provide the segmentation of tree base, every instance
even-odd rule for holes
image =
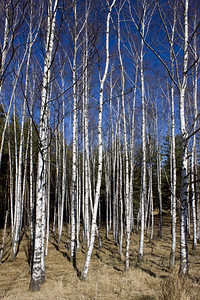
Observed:
[[[159,230],[157,236],[160,238],[162,238],[162,232],[160,231]]]
[[[29,289],[29,291],[34,292],[40,291],[41,287],[41,281],[39,280],[36,281],[31,278]]]
[[[192,243],[194,244],[193,245],[192,249],[195,250],[197,249],[197,244]]]
[[[139,263],[144,261],[144,259],[143,255],[139,254],[138,255],[138,261]]]
[[[175,252],[171,252],[170,255],[170,267],[169,265],[171,271],[172,270],[173,270],[175,266]]]
[[[188,274],[188,266],[182,265],[180,265],[179,275],[187,276]]]
[[[81,281],[86,282],[87,276],[86,275],[82,273],[80,277]]]
[[[14,262],[16,260],[16,256],[13,252],[11,257]]]
[[[44,284],[45,282],[45,274],[42,274],[41,279],[41,284]]]
[[[125,272],[127,273],[129,270],[129,263],[125,263]]]

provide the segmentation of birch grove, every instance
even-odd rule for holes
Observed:
[[[200,26],[199,5],[197,0],[171,1],[147,0],[133,1],[129,0],[77,1],[50,0],[46,1],[34,1],[0,0],[1,27],[0,32],[0,211],[1,240],[0,261],[4,261],[5,237],[8,231],[11,237],[12,255],[14,260],[22,249],[20,245],[24,232],[28,238],[28,258],[31,277],[29,291],[39,291],[45,280],[45,256],[49,255],[51,245],[65,245],[64,256],[68,257],[81,280],[86,281],[94,249],[101,249],[106,239],[115,246],[126,271],[132,268],[133,256],[137,259],[137,266],[142,266],[145,257],[147,240],[152,247],[155,237],[160,240],[165,238],[163,228],[167,219],[171,237],[169,248],[169,267],[174,268],[178,260],[180,274],[188,275],[189,269],[188,239],[193,245],[193,250],[198,249],[200,240],[199,167],[199,82]],[[132,253],[133,237],[138,232],[137,252]],[[78,270],[80,253],[84,258],[82,269]],[[176,244],[180,237],[180,247]]]

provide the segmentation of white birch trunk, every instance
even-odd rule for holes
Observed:
[[[197,151],[195,146],[194,151],[194,173],[195,185],[196,205],[196,216],[197,226],[196,224],[197,229],[196,231],[197,241],[199,241],[200,239],[200,220],[199,201],[199,184],[197,178],[198,180],[197,163]],[[194,88],[193,86],[194,92],[194,123],[197,128],[199,123],[197,120],[197,104],[198,84],[198,65],[199,67],[197,48],[197,38],[195,33],[194,40],[194,56],[196,63],[194,69],[195,67],[194,74]],[[194,28],[196,28],[196,20],[197,16],[195,12]],[[196,136],[194,136],[195,138],[196,141]]]
[[[114,135],[113,122],[112,105],[113,85],[113,66],[111,70],[110,81],[110,99],[109,103],[110,119],[111,126],[110,127],[111,148],[111,155],[109,160],[108,160],[109,188],[109,201],[108,205],[109,215],[109,230],[111,230],[112,224],[112,213],[113,211],[113,220],[115,223],[114,219],[115,219],[114,215],[115,213],[114,209],[112,210],[112,203],[114,208],[115,187],[115,165],[116,157]],[[110,178],[113,178],[113,185],[112,194],[111,191],[111,187],[112,189],[111,183],[112,179]],[[115,226],[113,223],[113,237],[114,235]],[[113,194],[113,196],[110,195]],[[114,156],[113,154],[114,152]],[[112,169],[112,173],[111,172]]]
[[[129,185],[129,168],[128,155],[127,134],[126,125],[125,104],[125,98],[124,94],[125,90],[125,84],[124,69],[121,52],[121,45],[120,24],[120,13],[118,13],[118,50],[120,63],[121,71],[121,77],[122,97],[122,105],[123,125],[124,142],[125,158],[125,196],[126,212],[125,217],[126,215],[126,253],[125,258],[126,256],[125,263],[125,271],[129,271],[129,256],[130,236],[130,216],[131,218],[130,210],[130,206]]]
[[[192,205],[192,211],[193,229],[193,249],[196,249],[197,247],[197,232],[196,227],[197,229],[196,218],[196,214],[195,189],[195,158],[196,142],[196,138],[195,134],[193,138],[192,153],[191,170],[191,183]],[[194,124],[194,131],[196,127]]]
[[[29,203],[29,225],[30,229],[29,240],[30,254],[31,256],[31,251],[33,251],[33,247],[34,229],[33,218],[34,200],[33,201],[34,197],[33,198],[34,190],[33,179],[34,174],[33,167],[33,126],[32,117],[33,109],[32,111],[33,105],[33,98],[31,94],[31,98],[30,115],[31,113],[29,126],[30,128],[30,171],[29,176],[30,180],[30,184]],[[31,263],[32,265],[32,262]]]
[[[141,173],[142,171],[142,187],[140,205],[141,218],[140,235],[139,249],[138,256],[139,261],[143,260],[143,255],[144,235],[144,209],[146,198],[146,131],[145,102],[144,78],[143,63],[143,59],[144,53],[143,55],[144,42],[142,38],[141,43],[140,64],[141,87],[141,91],[142,111],[142,168]],[[144,36],[144,21],[146,9],[144,5],[143,10],[144,8],[143,16],[141,24],[142,32],[142,36]]]
[[[33,263],[32,267],[30,287],[29,287],[31,291],[39,291],[42,283],[44,282],[45,273],[44,258],[44,248],[45,226],[45,204],[46,190],[45,186],[46,184],[46,175],[47,149],[48,130],[47,129],[49,91],[50,76],[52,59],[54,38],[55,28],[56,14],[57,10],[58,0],[55,0],[53,10],[52,9],[52,0],[49,0],[48,7],[47,32],[44,66],[43,81],[41,95],[40,127],[39,134],[39,142],[40,146],[38,156],[37,183],[36,208],[36,214],[35,235],[34,244]]]
[[[60,228],[58,234],[58,240],[60,243],[62,233],[63,223],[64,210],[64,206],[66,195],[66,159],[65,134],[65,108],[64,97],[62,97],[62,110],[63,108],[62,116],[63,120],[62,121],[62,188],[61,203],[60,222]],[[62,75],[62,88],[64,91],[64,79]]]
[[[8,3],[6,4],[5,13],[5,19],[4,32],[4,36],[3,45],[1,53],[1,59],[0,76],[1,76],[0,81],[0,95],[1,97],[2,88],[2,84],[3,78],[2,78],[4,71],[5,64],[6,58],[8,52],[9,46],[8,47],[9,37],[9,24],[8,15],[9,11],[8,7]],[[1,166],[2,153],[1,151],[0,154],[0,164]]]
[[[132,111],[131,130],[131,134],[130,153],[130,181],[129,186],[130,192],[129,197],[130,195],[130,211],[132,214],[132,218],[131,222],[132,222],[131,226],[131,230],[133,230],[134,226],[134,220],[133,201],[133,189],[134,171],[134,147],[135,129],[135,111],[136,93],[137,89],[138,71],[138,62],[136,68],[135,81],[135,85],[133,95],[133,102]]]
[[[28,88],[28,84],[29,68],[30,64],[31,50],[33,45],[32,28],[32,15],[30,19],[29,30],[29,41],[30,39],[29,46],[27,59],[26,68],[25,86],[24,95],[24,99],[22,111],[21,129],[20,136],[19,152],[18,165],[17,190],[16,188],[16,200],[19,204],[19,207],[21,216],[19,221],[22,222],[23,209],[22,188],[22,181],[23,161],[23,154],[24,134],[24,127],[26,112],[27,92]],[[16,256],[17,252],[18,242],[19,244],[20,232],[19,234],[21,224],[18,224],[18,221],[16,224],[15,231],[15,235],[13,249],[12,257],[14,258]]]
[[[78,142],[77,144],[77,156],[78,160],[77,173],[76,177],[77,181],[77,193],[76,210],[76,246],[78,250],[80,247],[79,241],[80,229],[80,216],[81,198],[81,172],[80,155],[78,153]]]
[[[12,259],[15,259],[16,257],[19,245],[19,241],[20,237],[19,238],[20,233],[19,229],[21,221],[21,202],[19,198],[18,197],[17,188],[19,187],[17,186],[18,180],[18,175],[19,177],[18,170],[18,148],[17,141],[16,122],[16,113],[15,100],[14,98],[13,109],[13,117],[14,141],[15,161],[15,195],[16,195],[15,199],[15,203],[14,222],[14,231],[13,238],[14,236],[13,244]]]
[[[112,139],[112,148],[111,152],[114,153],[114,156],[112,160],[113,170],[112,169],[113,175],[113,210],[112,208],[113,216],[113,237],[116,242],[116,184],[115,180],[116,172],[116,163],[117,147],[117,143],[116,138],[115,136],[115,140]]]
[[[3,76],[5,64],[7,53],[9,48],[8,43],[9,45],[9,29],[8,10],[8,3],[7,3],[5,11],[5,19],[4,32],[4,36],[3,45],[1,53],[1,59],[0,74],[1,78],[0,79],[0,96],[1,98],[2,90],[2,86]],[[3,149],[5,133],[7,126],[10,114],[11,105],[12,103],[9,105],[9,109],[7,113],[6,119],[7,123],[5,123],[5,127],[3,132],[2,135],[1,141],[0,156],[0,167],[1,169],[1,165]]]
[[[123,212],[124,210],[123,205],[122,188],[123,183],[122,176],[122,168],[123,170],[122,161],[122,154],[120,149],[119,151],[119,164],[120,162],[119,170],[120,186],[119,191],[119,195],[120,211],[120,255],[122,260],[123,258],[123,251],[122,253],[123,247],[123,237],[124,233],[123,230],[124,232],[123,225]]]
[[[152,187],[153,182],[151,181],[153,181],[152,176],[153,176],[152,171],[153,167],[152,162],[152,154],[153,156],[152,149],[152,143],[150,138],[150,158],[149,175],[149,189],[150,205],[150,216],[149,220],[151,217],[151,227],[150,242],[152,242],[153,238],[154,221],[154,217],[153,202],[153,185]]]
[[[159,206],[159,222],[158,235],[161,239],[162,237],[162,196],[161,179],[161,159],[160,146],[158,134],[158,113],[156,108],[156,137],[157,155],[157,184],[158,188]]]
[[[188,149],[187,140],[187,136],[185,120],[185,92],[187,85],[187,77],[188,55],[188,10],[189,0],[185,0],[184,17],[184,51],[183,74],[183,80],[180,89],[179,111],[180,115],[181,139],[182,137],[182,159],[181,182],[181,201],[180,224],[180,274],[188,274],[188,257],[187,234],[187,205],[188,185],[187,162],[187,147]]]
[[[174,101],[174,84],[171,80],[171,134],[171,151],[170,155],[171,159],[170,158],[171,178],[171,206],[172,228],[172,240],[170,258],[170,268],[174,268],[175,264],[176,239],[176,165],[175,144],[175,122]],[[174,67],[173,50],[172,52],[174,41],[175,28],[176,20],[176,6],[174,9],[174,18],[173,22],[171,39],[170,48],[170,58],[171,68],[172,78],[174,78]]]
[[[109,6],[109,11],[107,16],[106,31],[106,63],[103,77],[100,81],[100,93],[99,106],[98,127],[98,171],[96,189],[95,197],[94,206],[92,217],[92,225],[91,230],[90,243],[86,256],[84,267],[81,276],[82,281],[86,281],[89,268],[90,261],[95,239],[96,221],[98,205],[99,200],[100,196],[100,192],[102,173],[102,123],[103,101],[103,96],[104,84],[107,76],[109,64],[109,31],[111,12],[116,0],[113,0],[113,1],[110,7]]]
[[[14,100],[13,111],[14,123],[15,143],[15,163],[16,167],[15,182],[15,193],[16,197],[15,202],[14,223],[13,232],[13,245],[12,258],[15,259],[17,252],[19,241],[19,229],[21,222],[21,202],[19,198],[18,197],[17,189],[18,177],[18,165],[17,156],[18,158],[17,151],[17,146],[16,131],[15,124],[16,126],[15,117],[15,93],[20,72],[24,62],[27,52],[28,47],[26,47],[22,60],[19,66],[18,67],[16,77],[15,79],[13,88],[9,105],[7,113],[3,131],[2,136],[0,154],[0,165],[1,163],[2,153],[3,149],[5,134],[6,130],[9,120],[12,103]]]
[[[170,266],[172,269],[175,265],[175,261],[176,241],[176,165],[175,146],[175,125],[174,106],[174,90],[173,83],[170,84],[172,84],[171,89],[171,207],[172,227],[172,242],[171,247],[170,262]]]
[[[57,232],[61,231],[60,230],[60,210],[61,206],[60,199],[61,201],[60,188],[60,128],[59,119],[57,125],[55,121],[55,125],[56,129],[55,131],[56,147],[56,194],[56,198],[55,200],[57,204]],[[58,110],[57,109],[57,114],[59,114]]]
[[[109,225],[109,209],[110,193],[110,171],[109,166],[110,168],[110,163],[109,159],[110,160],[109,154],[108,152],[106,156],[105,167],[105,177],[106,193],[106,238],[108,238],[109,228],[110,230]]]
[[[77,5],[75,1],[74,2],[73,10],[74,12],[74,22],[75,20],[74,29],[74,43],[73,64],[73,69],[72,73],[73,81],[73,126],[72,147],[72,183],[71,216],[71,259],[73,263],[73,264],[75,268],[76,262],[76,213],[77,191],[77,177],[76,179],[77,171],[77,99],[76,94],[77,90],[76,81],[76,67],[77,45]]]
[[[87,217],[85,214],[85,202],[86,202],[85,198],[87,195],[87,201],[88,199],[88,182],[86,176],[86,171],[87,167],[86,163],[85,146],[85,91],[84,93],[85,85],[85,81],[84,72],[83,74],[83,93],[82,102],[83,100],[82,109],[82,118],[81,122],[82,126],[82,150],[83,154],[82,165],[81,179],[82,183],[82,218],[83,236],[83,240],[85,243],[86,239],[86,221]],[[85,59],[84,57],[83,60]],[[85,67],[84,63],[83,64]]]
[[[197,234],[199,230],[199,228],[197,232],[197,221],[196,212],[197,212],[198,215],[198,210],[196,211],[196,206],[197,202],[198,202],[196,198],[198,197],[197,184],[197,164],[196,143],[196,134],[194,134],[193,141],[192,149],[191,176],[191,183],[192,203],[192,208],[193,228],[193,249],[197,249],[197,240],[198,238]],[[193,88],[194,108],[194,124],[193,131],[195,132],[197,128],[197,120],[198,116],[197,111],[197,91],[198,85],[197,87],[198,81],[197,82],[198,74],[198,65],[196,62],[194,69],[194,81]],[[196,35],[195,33],[194,42],[194,48],[195,62],[198,59],[197,54]],[[194,28],[196,28],[196,15],[195,13]]]
[[[116,216],[115,223],[115,244],[118,245],[119,237],[119,210],[118,206],[119,192],[119,188],[120,180],[122,180],[122,178],[119,178],[119,156],[121,149],[119,141],[116,141],[116,175],[115,182],[116,180],[115,187],[115,196],[114,194],[115,200],[115,208],[114,206]],[[118,135],[120,141],[120,127],[118,124],[118,130],[119,128]],[[119,114],[119,110],[120,109],[118,108],[118,116]],[[119,107],[119,104],[118,105],[118,106]],[[119,100],[118,102],[119,103]]]
[[[13,207],[13,180],[12,163],[11,151],[10,142],[10,126],[8,125],[9,126],[9,130],[7,131],[9,131],[8,144],[9,160],[9,167],[10,175],[9,173],[10,179],[10,202],[11,218],[11,237],[13,242],[14,236],[14,224]]]
[[[3,257],[3,255],[5,244],[6,231],[7,225],[8,216],[9,212],[7,210],[6,212],[4,224],[4,228],[2,240],[2,244],[0,250],[0,264],[1,262],[1,261]]]
[[[30,131],[28,130],[27,142],[26,143],[26,148],[24,160],[24,172],[23,179],[22,190],[21,201],[22,213],[24,209],[24,224],[25,226],[27,222],[25,222],[26,220],[25,215],[26,217],[26,213],[28,209],[28,208],[26,204],[26,195],[27,187],[26,189],[27,173],[27,165],[28,157],[29,145],[30,135]],[[21,233],[22,227],[22,215],[21,218],[20,231]]]
[[[47,183],[47,192],[46,209],[46,241],[45,254],[47,257],[48,252],[49,238],[50,214],[50,197],[51,179],[51,161],[50,163],[51,158],[51,154],[50,139],[50,132],[48,132],[48,144],[49,146],[47,152],[47,179],[46,177]],[[49,104],[48,111],[48,125],[50,121],[50,106]],[[50,94],[51,96],[51,92],[50,90]]]
[[[85,200],[85,228],[87,243],[88,247],[89,245],[90,232],[89,227],[89,197],[90,199],[90,204],[92,201],[91,178],[90,166],[89,153],[89,138],[88,121],[89,123],[88,116],[88,104],[89,106],[88,99],[88,71],[87,67],[88,63],[88,37],[87,28],[87,24],[86,22],[85,33],[85,63],[84,84],[84,102],[85,100],[84,107],[84,129],[85,137],[84,135],[85,141]]]

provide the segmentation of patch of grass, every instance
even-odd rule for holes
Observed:
[[[175,272],[163,281],[161,286],[162,288],[161,294],[159,299],[162,300],[178,300],[176,299],[183,300],[199,300],[200,298],[200,286],[195,283],[187,276],[179,276],[176,271],[176,274]]]

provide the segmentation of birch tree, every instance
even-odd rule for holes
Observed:
[[[66,152],[65,129],[65,108],[64,95],[62,95],[62,180],[61,203],[60,223],[60,226],[58,234],[58,240],[60,243],[62,231],[63,225],[64,206],[65,201],[66,197]],[[62,86],[62,91],[64,91],[64,80],[63,71],[61,72]]]
[[[53,50],[55,30],[56,16],[57,10],[58,0],[53,1],[49,0],[48,4],[47,27],[47,32],[45,49],[44,68],[42,85],[41,98],[40,124],[39,133],[39,149],[38,158],[37,181],[36,210],[36,216],[35,233],[33,255],[33,260],[31,273],[30,290],[33,291],[39,291],[43,282],[44,284],[45,276],[44,253],[45,224],[45,202],[46,192],[45,188],[46,184],[46,174],[47,152],[48,147],[47,143],[48,135],[48,125],[47,121],[48,117],[49,86],[50,82],[51,69]]]
[[[184,45],[183,70],[182,83],[180,83],[179,88],[180,96],[179,103],[180,125],[181,129],[182,147],[182,160],[181,183],[181,201],[180,224],[180,273],[187,274],[188,272],[188,256],[187,235],[187,206],[188,184],[188,177],[187,162],[188,140],[187,138],[188,136],[186,128],[185,115],[185,93],[187,85],[187,79],[188,57],[188,25],[189,27],[188,20],[188,10],[189,0],[185,0],[184,7]]]
[[[175,126],[174,105],[174,84],[172,80],[171,82],[171,94],[170,92],[171,98],[171,171],[172,169],[171,176],[171,204],[172,226],[172,242],[170,258],[170,267],[174,267],[175,263],[175,258],[176,236],[176,167],[175,146]],[[178,6],[174,5],[174,10],[173,23],[171,35],[170,53],[171,71],[172,76],[174,79],[174,61],[172,49],[173,49],[174,38],[174,34],[176,22],[176,16],[177,12],[176,11],[176,7]]]
[[[86,281],[89,268],[90,261],[94,244],[95,237],[96,223],[97,214],[99,198],[100,198],[100,191],[102,175],[102,122],[103,102],[103,98],[104,84],[107,76],[109,64],[109,43],[110,27],[110,23],[111,13],[112,9],[115,4],[116,0],[113,0],[112,4],[108,7],[108,11],[106,25],[106,62],[103,77],[101,78],[100,76],[100,84],[99,105],[98,126],[98,170],[96,187],[94,203],[92,218],[90,241],[89,247],[87,252],[85,261],[81,276],[82,281]]]
[[[76,71],[77,49],[77,5],[75,0],[73,4],[74,20],[74,43],[73,64],[73,69],[72,73],[73,81],[73,127],[72,148],[72,193],[71,214],[71,258],[75,267],[76,262],[75,257],[76,229],[76,212],[77,190],[77,182],[76,178],[77,172],[77,99],[76,92],[77,94],[76,79]]]
[[[194,170],[193,168],[194,180],[195,195],[196,205],[196,223],[197,221],[196,228],[196,238],[198,242],[200,238],[200,221],[199,200],[199,185],[197,179],[198,179],[197,164],[197,158],[196,139],[196,135],[194,135],[193,142],[193,148],[194,154],[193,153],[194,158],[193,163]],[[195,66],[194,67],[194,78],[193,83],[194,113],[194,133],[196,130],[196,126],[197,128],[199,124],[198,119],[197,107],[198,108],[197,102],[198,96],[197,98],[198,90],[198,69],[199,65],[197,47],[197,36],[195,32],[193,45],[194,51],[194,58],[196,62]],[[197,7],[195,8],[194,25],[194,30],[196,30],[197,26]],[[193,215],[195,221],[195,216],[193,213]]]
[[[12,256],[14,259],[16,255],[20,237],[20,228],[22,224],[23,208],[23,199],[22,194],[23,196],[22,187],[23,159],[24,137],[24,131],[26,112],[27,101],[28,89],[29,71],[31,55],[32,47],[38,35],[38,31],[40,27],[41,21],[41,16],[38,23],[38,27],[34,35],[33,36],[32,30],[33,32],[33,4],[31,0],[30,7],[30,13],[29,34],[27,39],[27,43],[28,51],[26,48],[25,55],[27,51],[28,52],[27,56],[26,67],[25,77],[24,96],[22,111],[21,128],[20,134],[19,151],[19,157],[17,162],[17,171],[18,169],[16,180],[15,203],[15,215],[16,217],[14,221],[15,223],[15,228],[13,244],[13,251]],[[22,66],[22,64],[21,63],[18,73],[19,74],[21,70]],[[23,62],[25,57],[24,55],[22,62]],[[26,159],[25,161],[25,166],[26,164]]]
[[[170,171],[171,193],[171,206],[172,228],[172,241],[170,257],[170,266],[172,269],[175,265],[175,260],[176,238],[176,166],[175,145],[175,109],[174,98],[175,78],[175,70],[174,72],[175,64],[177,63],[173,48],[174,48],[175,35],[175,31],[177,20],[177,10],[178,4],[176,1],[173,6],[173,22],[171,28],[171,36],[168,29],[163,16],[163,11],[160,10],[159,2],[157,2],[160,16],[166,32],[168,41],[170,46],[170,68],[171,72],[170,76],[171,80],[170,94],[171,104],[170,106],[171,110],[171,139],[170,162]]]
[[[142,157],[141,180],[141,193],[140,206],[138,214],[140,217],[140,238],[138,256],[139,261],[143,260],[143,247],[144,241],[145,219],[145,207],[147,191],[146,182],[146,112],[145,91],[144,68],[144,52],[145,40],[147,36],[149,29],[150,24],[155,8],[154,6],[150,7],[154,1],[150,2],[143,0],[141,2],[142,14],[137,16],[139,19],[138,24],[132,12],[131,2],[129,0],[129,13],[132,21],[138,31],[141,38],[140,51],[139,58],[140,56],[140,70],[141,90],[140,88],[141,94],[141,99],[142,121],[141,127],[142,137]],[[148,8],[151,7],[151,9]]]
[[[78,196],[77,189],[78,191],[77,180],[78,180],[77,175],[78,170],[77,167],[78,162],[77,161],[77,145],[78,147],[77,140],[77,119],[78,117],[77,104],[77,60],[78,50],[80,46],[78,42],[83,31],[86,25],[88,16],[88,12],[86,9],[86,14],[84,22],[81,23],[81,20],[78,20],[77,11],[77,5],[76,1],[73,1],[74,26],[73,39],[73,55],[72,70],[73,92],[73,112],[72,147],[72,191],[71,196],[72,194],[71,211],[71,258],[75,267],[76,263],[76,211]],[[82,25],[78,27],[79,23]]]
[[[140,205],[141,213],[141,219],[140,238],[138,256],[139,261],[143,260],[143,254],[144,234],[144,207],[146,199],[146,123],[145,100],[145,96],[144,77],[143,56],[144,56],[143,52],[144,46],[144,42],[142,38],[141,40],[140,61],[140,68],[141,88],[141,95],[142,115],[142,172],[142,185],[141,190],[142,188],[141,195]],[[142,3],[143,9],[143,14],[141,26],[142,36],[144,36],[145,24],[146,7],[146,3],[144,2]]]
[[[129,167],[128,148],[126,123],[125,104],[125,80],[124,69],[121,50],[121,40],[120,19],[120,14],[124,4],[124,1],[119,8],[118,17],[118,49],[120,65],[121,73],[121,86],[122,92],[121,90],[122,98],[122,106],[123,126],[124,143],[125,159],[125,201],[126,215],[125,213],[126,219],[126,249],[125,270],[128,271],[129,269],[129,254],[130,240],[131,220],[131,206],[130,204],[132,200],[130,199],[129,178]]]
[[[194,134],[193,139],[192,149],[191,168],[191,182],[192,204],[192,208],[193,230],[193,249],[197,249],[197,241],[199,233],[198,222],[197,222],[199,218],[199,196],[197,188],[198,183],[197,182],[197,161],[196,140],[196,134]],[[193,97],[194,117],[193,115],[194,121],[193,129],[195,133],[197,129],[198,111],[197,97],[198,85],[198,65],[197,44],[197,39],[196,34],[195,32],[193,44],[194,52],[194,58],[196,62],[194,69],[193,90]],[[194,31],[197,25],[197,14],[195,9],[194,24]]]
[[[89,247],[89,233],[90,235],[89,229],[90,213],[89,206],[90,208],[89,201],[91,204],[92,200],[91,181],[90,161],[89,156],[89,128],[88,123],[89,125],[88,115],[89,97],[88,93],[89,89],[88,78],[88,47],[89,49],[88,40],[88,25],[87,16],[86,14],[85,35],[84,60],[83,67],[84,68],[83,73],[83,86],[84,84],[83,93],[83,117],[84,139],[83,137],[84,143],[84,164],[83,168],[85,171],[84,185],[85,189],[84,199],[83,204],[84,202],[84,220],[85,236],[87,240],[87,244]],[[88,3],[86,0],[86,11],[88,11]]]

